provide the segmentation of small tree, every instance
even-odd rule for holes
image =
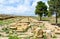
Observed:
[[[47,12],[47,6],[45,5],[46,4],[41,1],[40,1],[36,3],[38,4],[37,5],[35,10],[35,14],[39,16],[41,21],[41,17],[43,16],[43,13],[45,17],[48,13]]]

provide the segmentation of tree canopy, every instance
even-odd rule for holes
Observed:
[[[35,14],[40,16],[40,21],[41,19],[41,18],[44,14],[45,17],[48,13],[47,12],[47,7],[44,2],[40,1],[36,3],[38,4],[37,5],[35,10]]]
[[[54,12],[55,10],[58,14],[59,17],[60,7],[60,3],[59,5],[60,1],[60,0],[50,0],[49,2],[48,0],[49,7],[49,11],[50,9],[51,14],[55,14]]]

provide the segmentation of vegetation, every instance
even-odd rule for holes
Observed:
[[[48,36],[44,35],[44,39],[47,39],[47,37]]]
[[[1,33],[0,35],[1,37]]]
[[[23,38],[23,39],[31,39],[31,37],[33,37],[34,39],[38,39],[37,37],[34,38],[34,35],[32,35],[32,34],[35,34],[36,32],[39,32],[39,33],[37,33],[38,35],[37,36],[39,36],[39,34],[42,34],[39,32],[40,30],[38,31],[38,29],[37,28],[40,27],[42,29],[42,31],[44,30],[47,30],[47,26],[48,26],[48,28],[51,28],[49,27],[50,24],[47,23],[46,24],[48,24],[48,25],[46,25],[44,24],[39,26],[39,23],[38,23],[38,25],[36,25],[35,24],[31,22],[31,26],[27,27],[25,30],[22,26],[25,25],[25,21],[24,24],[22,24],[22,26],[20,28],[23,28],[23,29],[20,29],[23,30],[23,32],[19,32],[17,31],[18,30],[18,28],[20,25],[18,23],[20,23],[20,20],[25,17],[23,17],[21,18],[21,17],[15,18],[15,19],[9,19],[9,16],[8,19],[5,18],[3,20],[0,20],[0,25],[7,25],[6,26],[2,28],[2,30],[3,32],[2,33],[4,33],[4,34],[9,34],[6,37],[9,37],[8,39],[22,39]],[[49,19],[49,17],[43,17],[43,16],[47,16],[47,15],[53,15],[53,14],[56,14],[56,24],[57,24],[57,18],[60,15],[60,4],[59,3],[60,1],[59,0],[50,0],[50,1],[48,1],[48,4],[49,4],[49,11],[47,10],[47,7],[44,2],[41,1],[37,2],[37,6],[36,6],[35,14],[38,15],[39,17],[37,18],[37,17],[33,17],[33,18],[38,19],[38,18],[41,18],[39,20],[51,20],[51,18]],[[17,30],[14,30],[9,28],[9,25],[8,24],[10,24],[10,23],[17,23],[14,25],[14,24],[11,25],[10,26],[14,27],[15,25],[18,26],[18,27],[16,27],[17,28]],[[44,35],[43,37],[44,39],[47,39],[48,36],[46,35],[46,32],[44,33],[42,32]],[[25,36],[25,35],[29,35],[26,38],[22,37],[22,38],[19,38],[18,36],[21,36],[22,35],[23,36],[24,35]],[[32,36],[30,37],[30,35],[29,32],[32,32],[32,34],[31,34]],[[54,18],[52,18],[54,20],[50,22],[55,22]],[[0,34],[0,36],[5,36],[3,34]],[[56,38],[55,34],[52,38]],[[51,29],[51,31],[56,28]],[[26,32],[27,34],[24,33]],[[33,21],[32,19],[31,21]],[[26,25],[28,25],[27,23]],[[36,28],[35,26],[37,26]],[[55,3],[55,2],[57,2]],[[37,22],[39,22],[37,21]],[[31,29],[31,28],[33,28]],[[28,29],[30,29],[28,30]],[[37,31],[35,32],[35,31]],[[3,18],[3,17],[2,17]],[[59,19],[60,19],[60,18]],[[60,22],[60,21],[59,21]],[[30,25],[30,24],[29,24]],[[12,26],[13,25],[13,26]],[[45,26],[46,26],[46,27]],[[32,30],[32,31],[31,31]]]
[[[7,33],[9,33],[9,29],[5,28],[2,29],[2,30]]]
[[[10,36],[9,39],[20,39],[16,36]]]
[[[38,26],[42,29],[46,29],[44,25],[46,24],[41,25],[43,26]]]
[[[56,38],[58,37],[54,35],[52,38]]]
[[[38,3],[37,1],[36,11],[35,9],[35,14],[39,16],[41,21],[41,17],[44,15],[45,17],[48,13],[47,12],[47,6],[45,5],[46,4],[41,1],[39,1]]]
[[[55,14],[56,14],[56,26],[58,21],[57,20],[57,19],[60,14],[60,0],[51,0],[49,1],[48,2],[49,6],[49,10],[52,15]]]
[[[9,20],[0,20],[0,25],[8,25],[13,22],[15,21],[11,19],[7,19]]]

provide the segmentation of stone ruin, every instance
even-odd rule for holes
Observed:
[[[17,34],[19,34],[20,36],[21,32],[23,32],[23,34],[26,34],[25,36],[27,35],[27,36],[33,36],[34,38],[36,37],[36,38],[42,38],[44,36],[44,32],[48,38],[47,39],[51,39],[51,36],[53,37],[55,35],[55,33],[60,33],[60,28],[56,26],[53,26],[53,25],[48,24],[46,25],[46,23],[43,23],[43,22],[31,18],[24,18],[24,19],[22,19],[21,21],[18,21],[18,22],[10,24],[9,27],[10,29],[15,30],[17,32]],[[40,26],[44,27],[45,29],[43,29]],[[43,24],[45,24],[44,26]],[[22,37],[21,35],[20,37]],[[31,33],[31,34],[30,33]],[[33,34],[32,34],[33,33]],[[28,35],[27,34],[28,34]],[[24,35],[23,36],[24,36]]]

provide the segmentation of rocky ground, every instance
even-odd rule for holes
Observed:
[[[28,27],[28,30],[26,32],[22,32],[20,33],[20,32],[17,32],[13,30],[13,31],[9,28],[10,27],[9,25],[7,26],[5,25],[5,26],[0,26],[0,34],[2,34],[2,36],[0,37],[0,39],[8,39],[7,35],[9,35],[12,31],[14,36],[15,34],[18,35],[18,37],[22,37],[23,38],[23,37],[29,37],[30,39],[34,39],[32,37],[35,37],[38,36],[38,34],[41,34],[39,36],[42,37],[42,33],[45,33],[47,35],[47,39],[60,39],[60,27],[56,26],[56,25],[51,25],[51,23],[48,22],[48,21],[38,21],[41,22],[40,25],[37,26],[35,22],[35,25],[34,26],[32,24],[34,24],[34,23],[30,23],[31,26],[29,26],[29,27],[27,26]],[[8,33],[6,33],[6,30],[3,29],[3,28],[7,28]],[[15,21],[18,22],[18,24],[20,23],[18,21],[20,21],[17,19],[16,20],[18,20],[18,21]],[[50,35],[54,36],[55,35],[55,37],[52,37]],[[11,26],[14,24],[15,22],[14,23],[13,22]],[[43,38],[38,38],[38,39],[43,39]],[[32,19],[34,21],[38,22],[37,21]],[[17,24],[14,25],[14,26],[17,26]],[[20,28],[21,31],[21,28],[24,28],[24,27],[22,27]],[[20,26],[19,24],[18,26]],[[40,32],[38,33],[38,31]],[[24,23],[25,24],[25,23]],[[24,25],[25,26],[25,25]],[[3,29],[3,30],[2,29]],[[42,29],[42,30],[41,30]],[[40,30],[40,31],[39,30]],[[14,32],[13,32],[14,31]],[[9,32],[10,32],[10,33]],[[31,38],[30,38],[31,37]]]

